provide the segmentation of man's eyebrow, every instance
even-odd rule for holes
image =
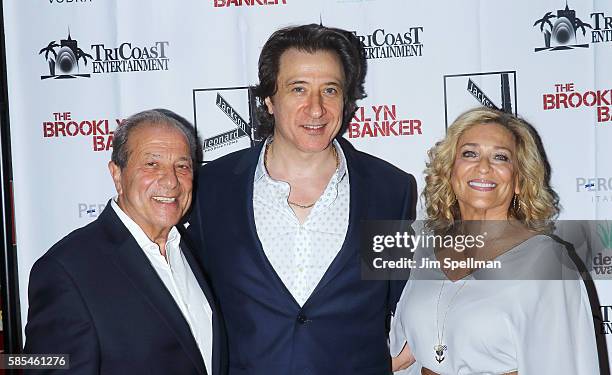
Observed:
[[[329,81],[324,84],[326,85],[336,86],[340,88],[344,87],[342,82],[333,81]]]
[[[156,159],[158,159],[162,158],[161,154],[149,152],[148,153],[144,153],[144,156]],[[178,158],[178,160],[191,160],[191,157],[188,155],[183,155]]]
[[[294,85],[305,84],[309,84],[309,82],[299,79],[295,79],[297,80],[291,80],[287,82],[287,85]],[[324,85],[335,85],[341,87],[342,87],[342,82],[336,81],[337,80],[332,80],[324,83]]]

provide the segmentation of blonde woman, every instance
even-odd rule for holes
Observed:
[[[485,234],[484,246],[458,251],[454,248],[440,246],[430,251],[422,248],[415,253],[416,264],[426,261],[442,261],[440,268],[414,268],[397,307],[392,329],[391,347],[394,371],[409,368],[411,374],[510,374],[530,375],[557,374],[590,375],[599,374],[597,352],[592,314],[585,286],[563,247],[547,235],[559,209],[557,196],[549,184],[549,169],[537,135],[531,126],[511,115],[486,108],[477,108],[464,113],[450,126],[446,137],[430,150],[426,173],[426,186],[423,194],[427,212],[426,228],[436,235]],[[502,268],[496,270],[466,266],[454,270],[444,266],[444,259],[460,261],[469,259],[481,261],[498,261]]]

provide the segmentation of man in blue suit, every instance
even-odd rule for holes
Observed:
[[[260,146],[230,154],[206,165],[199,172],[197,194],[188,232],[203,248],[200,257],[209,274],[226,321],[231,375],[309,374],[378,375],[390,372],[390,359],[387,344],[387,322],[401,293],[403,282],[361,280],[359,248],[362,221],[411,219],[415,217],[416,183],[412,176],[379,159],[356,150],[341,137],[356,109],[356,100],[365,97],[363,85],[366,72],[364,52],[356,36],[346,31],[313,24],[282,29],[275,32],[264,45],[259,61],[259,85],[254,86],[262,135],[267,139]]]
[[[56,370],[58,374],[208,374],[226,374],[225,335],[220,314],[207,282],[190,249],[175,227],[190,206],[197,143],[193,127],[178,115],[166,110],[150,110],[133,115],[124,121],[114,134],[112,160],[108,165],[118,193],[94,222],[73,232],[52,247],[32,268],[29,286],[29,305],[25,352],[38,354],[57,353],[69,355],[69,370]],[[53,373],[49,370],[32,370],[28,373]]]

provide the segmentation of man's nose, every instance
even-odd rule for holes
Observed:
[[[320,92],[312,92],[308,99],[309,100],[308,107],[308,111],[309,115],[313,118],[320,118],[325,114],[325,110],[323,105],[323,101]]]
[[[164,187],[170,189],[172,189],[178,186],[178,177],[176,172],[174,168],[165,168],[161,171],[161,175],[159,180],[159,184]]]

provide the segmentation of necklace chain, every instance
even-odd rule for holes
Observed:
[[[287,199],[287,203],[290,205],[298,207],[303,209],[307,209],[313,207],[316,203],[316,201],[310,204],[306,205],[302,205],[298,203],[290,201],[291,200]]]
[[[466,284],[467,280],[464,280],[461,286],[457,290],[449,302],[449,303],[444,314],[444,317],[442,321],[442,329],[440,332],[439,325],[439,308],[442,292],[444,286],[445,280],[443,280],[441,286],[440,291],[438,297],[436,308],[436,325],[437,343],[438,344],[434,345],[435,358],[440,364],[445,358],[444,353],[447,349],[447,346],[443,344],[444,335],[445,327],[446,322],[448,313],[455,299],[459,293]]]
[[[295,202],[293,202],[287,198],[287,203],[292,206],[298,207],[304,209],[308,209],[312,207],[316,204],[317,200],[316,201],[312,203],[307,205],[303,205]],[[268,153],[270,146],[273,142],[268,142],[265,149],[264,154],[264,165],[267,171],[268,167]],[[336,148],[332,143],[331,148],[332,146],[332,152],[334,155],[336,162],[336,170],[338,170],[340,163],[339,156],[336,150]]]

